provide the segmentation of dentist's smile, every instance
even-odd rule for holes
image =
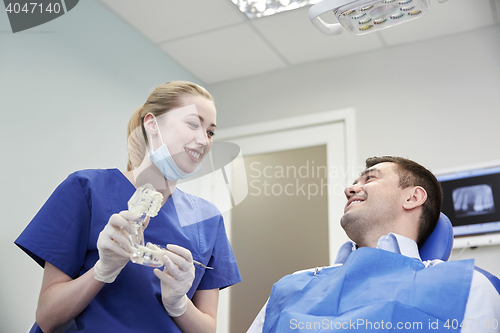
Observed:
[[[202,157],[203,152],[197,151],[199,150],[194,150],[186,148],[185,147],[185,151],[189,154],[187,155],[195,162],[199,162],[200,160],[201,155]]]

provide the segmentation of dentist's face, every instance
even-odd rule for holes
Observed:
[[[216,110],[213,102],[201,96],[186,95],[180,98],[180,104],[179,108],[173,109],[158,117],[157,120],[162,139],[179,168],[188,173],[193,172],[202,159],[207,155],[211,148],[212,140],[216,127]]]

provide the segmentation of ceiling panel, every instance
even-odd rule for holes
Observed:
[[[431,7],[428,13],[421,18],[380,32],[388,45],[392,45],[434,38],[463,32],[490,25],[494,23],[490,0],[450,0],[444,3],[431,2]]]
[[[170,42],[160,44],[161,48],[178,62],[206,83],[211,83],[258,74],[285,67],[287,65],[258,34],[248,24],[241,24],[225,29],[221,29],[180,39]]]
[[[230,0],[99,0],[197,77],[206,83],[212,83],[240,78],[309,62],[359,53],[371,52],[396,45],[459,33],[494,24],[500,24],[500,0],[450,0],[444,3],[432,0],[429,12],[419,19],[374,33],[359,36],[346,32],[338,36],[327,36],[315,29],[308,19],[308,7],[253,20],[247,19]],[[321,17],[330,23],[337,22],[332,13],[326,13]]]
[[[376,34],[369,34],[361,36],[355,36],[346,32],[338,36],[327,36],[318,31],[310,22],[308,16],[308,12],[309,8],[302,8],[294,11],[282,13],[273,17],[266,17],[251,22],[261,34],[263,38],[267,39],[280,54],[291,64],[297,64],[329,58],[341,56],[378,49],[384,46]],[[334,22],[335,17],[331,14],[331,18],[324,18],[330,22]]]
[[[230,0],[212,0],[208,1],[204,0],[150,0],[146,1],[128,0],[99,0],[113,11],[155,43],[159,43],[215,29],[221,28],[243,22],[247,19],[243,15]]]

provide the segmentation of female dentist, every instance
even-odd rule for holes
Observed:
[[[210,151],[215,128],[216,112],[212,97],[204,88],[190,82],[174,81],[159,86],[151,94],[144,105],[137,110],[130,120],[128,129],[129,159],[126,173],[116,169],[78,170],[61,183],[15,242],[22,249],[45,269],[36,314],[36,322],[29,332],[215,332],[219,289],[242,281],[226,234],[222,216],[214,205],[202,199],[185,193],[176,187],[177,180],[187,178],[199,169],[201,161]],[[150,182],[163,196],[162,206],[156,217],[146,223],[144,239],[154,244],[167,244],[168,251],[163,258],[165,263],[163,271],[129,262],[131,250],[127,235],[133,232],[130,222],[139,217],[127,209],[127,203],[137,188]],[[193,259],[213,269],[193,265]]]

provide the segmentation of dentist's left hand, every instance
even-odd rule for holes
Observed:
[[[195,269],[191,252],[187,249],[173,244],[167,244],[167,251],[164,256],[164,270],[155,269],[154,273],[161,281],[162,302],[168,314],[172,317],[180,317],[187,309],[188,298],[186,294],[191,287],[195,277]]]

